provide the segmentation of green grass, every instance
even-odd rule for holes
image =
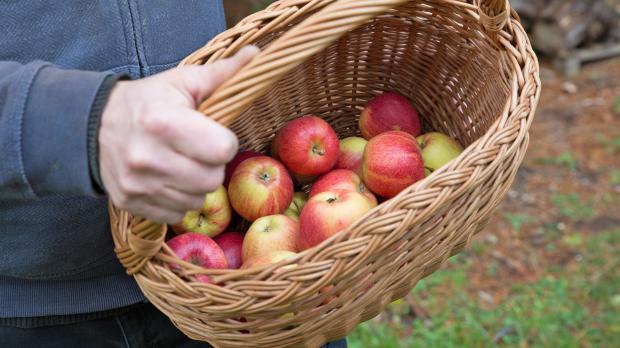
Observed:
[[[253,12],[256,12],[264,9],[270,5],[273,1],[274,0],[264,0],[260,1],[261,0],[254,2],[252,5]]]
[[[620,185],[620,171],[618,170],[612,170],[610,173],[610,181],[611,185],[617,186],[615,185]]]
[[[512,228],[515,232],[519,232],[522,226],[527,223],[537,221],[536,217],[526,214],[521,214],[505,213],[504,215],[504,219],[510,224]]]
[[[598,134],[596,138],[601,144],[605,146],[608,153],[608,154],[612,155],[618,153],[620,153],[620,135],[615,136],[610,139],[605,136],[601,134]]]
[[[620,115],[620,97],[617,97],[614,102],[612,106],[612,111],[613,111],[615,115]]]
[[[594,213],[593,208],[589,202],[585,202],[580,199],[576,194],[569,194],[565,195],[559,194],[553,194],[551,197],[551,201],[558,211],[560,215],[571,219],[576,220],[588,219],[592,217]]]
[[[577,162],[573,156],[570,152],[566,152],[554,157],[547,157],[538,159],[537,162],[543,164],[548,165],[563,166],[572,171],[577,170]]]
[[[352,348],[369,347],[393,348],[402,347],[609,347],[620,347],[620,274],[617,270],[620,264],[620,229],[587,237],[568,237],[563,241],[580,253],[581,260],[577,269],[569,273],[564,267],[552,267],[547,275],[532,284],[514,284],[507,299],[491,309],[484,309],[481,299],[476,296],[470,297],[464,290],[468,285],[466,272],[469,262],[465,256],[458,256],[454,262],[460,265],[448,270],[442,270],[421,281],[412,294],[416,302],[431,313],[429,320],[414,319],[412,323],[394,318],[374,320],[361,324],[348,339]],[[432,294],[439,285],[451,289],[451,297]]]

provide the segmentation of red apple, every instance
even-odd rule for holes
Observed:
[[[256,256],[265,255],[271,251],[280,250],[295,252],[297,251],[297,243],[299,232],[299,223],[285,215],[272,215],[257,219],[249,228],[244,239],[242,249],[242,260],[244,262]]]
[[[232,161],[227,164],[225,170],[225,174],[224,187],[228,187],[231,178],[236,168],[240,164],[245,160],[254,157],[264,156],[262,154],[257,152],[251,151],[241,151],[234,157]]]
[[[334,167],[338,158],[339,148],[339,143],[337,135],[330,125],[322,119],[316,116],[309,115],[294,120],[286,124],[276,135],[273,141],[272,148],[275,157],[279,158],[291,172],[305,176],[321,175]]]
[[[311,198],[307,203],[300,216],[300,233],[298,246],[299,250],[305,250],[317,245],[350,225],[373,208],[368,198],[356,191],[350,190],[334,190],[320,193]]]
[[[291,204],[287,209],[284,214],[285,215],[299,222],[299,216],[305,205],[308,199],[308,195],[303,192],[295,192]]]
[[[226,257],[229,269],[236,269],[240,268],[242,261],[242,246],[244,238],[243,234],[236,232],[226,232],[221,234],[214,238],[214,240],[222,249]]]
[[[340,141],[339,150],[339,156],[336,164],[335,169],[347,169],[351,170],[357,174],[361,175],[362,158],[367,141],[363,138],[359,137],[349,137]]]
[[[224,252],[214,240],[207,236],[202,234],[189,232],[175,237],[167,242],[167,244],[178,258],[196,265],[209,269],[224,269],[228,268],[227,260]],[[197,280],[202,282],[209,283],[210,281],[209,277],[205,275],[196,275]],[[171,269],[180,269],[178,264],[170,264]]]
[[[283,213],[289,206],[293,197],[293,185],[292,180],[286,169],[281,163],[274,159],[266,156],[249,158],[239,164],[232,177],[229,186],[229,197],[233,208],[244,218],[249,221],[253,221],[261,217],[271,215]]]
[[[461,154],[464,148],[457,142],[455,140],[444,134],[436,132],[432,132],[417,137],[424,163],[426,169],[430,172],[437,170]]]
[[[386,198],[391,198],[397,195],[404,189],[425,177],[423,159],[416,139],[411,135],[407,133],[399,131],[389,131],[381,134],[371,139],[365,149],[363,161],[363,181],[371,191]]]
[[[197,211],[190,211],[186,213],[181,223],[173,226],[173,230],[179,235],[188,231],[204,234],[213,237],[224,231],[230,224],[232,215],[232,211],[226,190],[222,185],[215,191],[205,195],[205,200],[201,209]]]
[[[388,131],[399,130],[415,136],[419,135],[421,130],[421,125],[417,111],[409,101],[408,99],[399,94],[395,93],[386,92],[372,99],[364,109],[359,120],[359,127],[364,138],[369,140],[375,136]]]
[[[279,262],[286,259],[289,259],[297,255],[297,253],[289,251],[281,250],[274,250],[267,253],[263,255],[257,255],[249,259],[241,265],[241,269],[247,269],[271,264]],[[291,268],[295,266],[295,264],[291,264],[283,267],[277,270],[276,273],[280,272],[285,269]]]
[[[367,197],[373,207],[377,205],[377,199],[366,187],[358,175],[351,170],[341,169],[336,169],[322,176],[315,182],[310,191],[309,196],[311,198],[319,193],[328,191],[339,190],[348,190],[357,191]]]

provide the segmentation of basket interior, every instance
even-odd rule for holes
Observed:
[[[407,97],[419,111],[424,131],[441,131],[457,139],[463,146],[467,146],[484,134],[503,110],[509,97],[509,74],[505,58],[482,32],[478,21],[459,7],[440,1],[427,1],[408,3],[372,20],[344,37],[288,74],[234,121],[231,127],[239,136],[243,148],[267,152],[272,138],[279,128],[288,121],[307,114],[314,114],[327,120],[341,137],[358,135],[358,119],[362,109],[371,98],[385,91],[395,91]],[[264,47],[283,34],[279,31],[271,34],[256,43],[260,47]]]

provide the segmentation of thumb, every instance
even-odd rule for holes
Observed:
[[[207,97],[222,84],[229,79],[239,70],[256,56],[261,51],[255,46],[246,46],[237,52],[233,57],[225,59],[219,60],[211,64],[199,66],[193,65],[181,67],[164,74],[164,78],[181,90],[189,95],[196,105]]]

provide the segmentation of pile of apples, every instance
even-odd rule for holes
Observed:
[[[309,115],[291,121],[278,131],[272,142],[271,157],[253,151],[241,151],[227,166],[224,184],[215,191],[206,195],[203,207],[198,211],[187,212],[182,223],[171,227],[178,235],[166,242],[172,251],[181,259],[209,269],[225,269],[250,268],[278,262],[317,245],[350,225],[376,206],[379,200],[390,199],[459,155],[463,150],[460,144],[446,135],[434,132],[421,135],[421,125],[417,110],[406,98],[396,93],[383,93],[370,101],[361,113],[359,129],[363,137],[351,137],[340,140],[331,125],[317,116]],[[250,223],[249,229],[243,233],[227,230],[235,214]],[[209,282],[208,276],[197,276],[198,281]],[[309,187],[308,194],[300,189]]]

